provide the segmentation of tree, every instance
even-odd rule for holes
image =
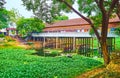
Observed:
[[[10,25],[8,24],[12,24],[13,21],[14,23],[17,19],[18,17],[18,13],[14,10],[16,9],[13,9],[9,11],[7,10],[3,7],[6,2],[4,1],[6,0],[0,0],[0,29],[5,28],[6,28]]]
[[[119,0],[83,0],[85,1],[81,0],[77,0],[77,2],[79,6],[79,11],[81,12],[79,12],[72,6],[76,0],[52,0],[52,6],[56,6],[56,10],[57,8],[59,13],[59,11],[71,12],[71,10],[75,12],[77,14],[82,18],[88,22],[91,26],[91,27],[93,30],[101,46],[102,51],[105,65],[109,64],[110,60],[110,57],[108,52],[107,43],[107,34],[109,19],[113,12],[113,11],[116,7]],[[98,30],[97,32],[97,27],[95,26],[101,26],[101,33],[99,34]],[[44,0],[34,0],[34,2],[36,1],[40,2]],[[40,5],[34,4],[34,6],[36,5],[40,7],[42,6],[43,7],[45,6],[43,5],[44,6]],[[81,13],[84,13],[88,16],[85,16]],[[25,0],[21,0],[24,2],[25,2]],[[28,4],[24,5],[27,6],[28,6]],[[35,9],[34,9],[34,10],[38,11]],[[26,0],[28,1],[30,0]],[[40,14],[40,11],[39,12]]]
[[[18,19],[22,17],[17,10],[13,8],[14,9],[12,9],[9,11],[10,21],[16,23]]]
[[[62,15],[60,16],[56,16],[53,20],[53,22],[64,20],[68,20],[70,18],[68,16]]]
[[[107,43],[107,34],[109,19],[113,12],[113,8],[114,10],[117,4],[118,0],[87,0],[81,1],[83,0],[78,0],[78,3],[80,12],[86,13],[88,17],[86,17],[84,16],[75,9],[73,8],[71,4],[69,4],[69,1],[72,1],[70,0],[57,0],[65,4],[66,5],[77,14],[88,22],[91,26],[94,31],[97,38],[101,46],[102,51],[104,59],[104,61],[105,65],[109,64],[110,60],[110,57],[108,52]],[[95,26],[97,24],[96,21],[96,20],[100,20],[101,24],[101,33],[100,36]],[[67,8],[63,8],[61,9],[65,9]],[[60,3],[59,5],[61,5]],[[94,18],[93,16],[94,14]],[[72,0],[73,1],[75,0]]]
[[[4,4],[6,3],[5,0],[0,0],[0,9],[3,8]]]
[[[116,13],[118,16],[120,20],[120,1],[118,1],[117,5],[117,9]]]
[[[46,0],[22,0],[23,4],[26,8],[27,10],[32,11],[36,18],[40,19],[48,23],[51,23],[53,20],[53,18],[61,14],[60,13],[60,12],[58,8],[57,9],[57,5],[53,5],[52,1]]]
[[[8,11],[4,9],[0,9],[0,29],[8,27],[8,22],[10,17],[9,16],[9,11]]]
[[[119,36],[120,36],[120,27],[119,27],[115,29],[115,33]]]
[[[41,32],[44,27],[45,27],[44,23],[40,20],[36,18],[21,18],[17,21],[16,25],[17,23],[17,30],[20,32],[18,33],[23,35],[23,36],[27,35],[31,35],[32,32]]]
[[[10,22],[16,22],[16,21],[18,17],[16,13],[14,12],[16,11],[11,10],[9,11],[3,8],[1,8],[0,11],[0,29],[5,28],[7,28],[9,26]]]

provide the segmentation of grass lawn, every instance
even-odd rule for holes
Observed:
[[[79,75],[89,70],[91,70],[97,67],[102,65],[103,64],[102,62],[91,58],[85,57],[78,55],[76,55],[71,58],[65,57],[66,56],[58,57],[43,57],[31,54],[35,52],[34,50],[27,50],[20,48],[11,48],[7,47],[9,48],[0,48],[0,78],[74,78]]]
[[[115,47],[116,50],[120,50],[120,37],[117,37],[115,43],[116,44]]]

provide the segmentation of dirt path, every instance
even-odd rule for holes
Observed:
[[[92,70],[82,74],[83,75],[81,75],[75,78],[91,78],[103,72],[104,72],[105,68],[98,68],[93,70]]]

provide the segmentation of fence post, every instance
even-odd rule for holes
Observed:
[[[45,37],[43,37],[43,48],[45,48]]]
[[[56,46],[56,50],[58,47],[58,37],[56,37],[56,42],[55,40],[56,45],[55,43]]]
[[[76,48],[75,44],[76,42],[75,37],[73,37],[73,50],[77,49]]]

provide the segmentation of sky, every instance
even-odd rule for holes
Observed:
[[[22,1],[20,0],[6,0],[7,4],[6,2],[5,6],[7,10],[11,10],[12,8],[17,9],[17,10],[20,14],[26,18],[28,18],[32,16],[34,14],[31,12],[26,10],[26,8],[22,5]],[[70,14],[62,13],[69,17],[69,19],[78,18],[80,17],[76,14],[74,13],[68,13]],[[77,8],[77,5],[74,5],[75,8]]]

